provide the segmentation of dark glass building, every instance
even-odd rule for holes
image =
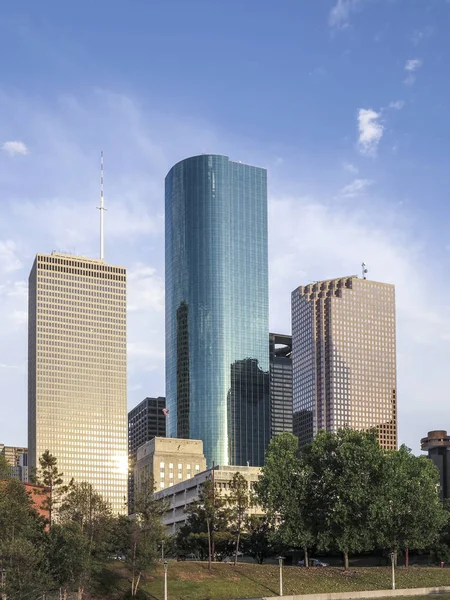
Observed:
[[[441,499],[450,499],[450,437],[445,430],[436,430],[428,432],[428,437],[421,439],[421,449],[428,452],[428,456],[433,462],[439,471],[440,481],[440,486],[439,491]]]
[[[269,336],[270,368],[270,428],[271,438],[283,432],[293,432],[293,404],[292,369],[292,336],[272,333]]]
[[[203,440],[207,464],[262,466],[270,434],[269,409],[268,284],[267,213],[267,175],[264,169],[231,161],[224,155],[202,155],[183,160],[172,168],[166,178],[166,393],[168,410],[168,436]]]
[[[165,397],[159,397],[155,398],[147,397],[128,413],[128,445],[129,465],[128,488],[128,499],[129,513],[133,513],[134,501],[134,468],[136,461],[138,448],[155,437],[166,437],[166,424],[167,418],[165,414],[166,402]]]

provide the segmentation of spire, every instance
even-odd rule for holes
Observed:
[[[103,151],[101,151],[100,164],[100,206],[96,208],[100,209],[100,259],[103,260],[104,258],[104,213],[106,209],[104,206],[103,176]]]

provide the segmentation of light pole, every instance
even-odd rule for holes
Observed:
[[[395,557],[395,553],[393,552],[391,553],[390,554],[391,561],[392,579],[392,590],[395,590],[395,560],[394,562]]]
[[[280,556],[278,557],[279,565],[279,595],[282,596],[283,596],[283,586],[282,571],[283,561],[285,557]]]
[[[168,562],[165,560],[163,564],[164,564],[164,600],[167,600],[167,576],[168,566]]]

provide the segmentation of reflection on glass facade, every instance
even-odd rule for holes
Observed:
[[[292,336],[281,334],[269,333],[269,340],[270,364],[270,426],[271,438],[284,432],[288,432],[292,433],[293,429],[292,379]]]
[[[64,483],[68,484],[72,478],[78,482],[87,481],[109,502],[114,513],[123,513],[126,509],[128,461],[127,450],[126,328],[126,273],[125,268],[107,265],[103,260],[89,259],[65,254],[53,253],[49,255],[38,254],[29,277],[28,433],[29,443],[29,466],[35,468],[41,455],[47,450],[57,457],[59,470],[64,474]]]
[[[386,449],[397,449],[396,347],[395,304],[395,293],[394,286],[352,276],[319,282],[297,288],[292,294],[294,434],[298,436],[300,444],[309,443],[319,430],[335,431],[347,427],[358,430],[377,429],[380,443]]]
[[[264,454],[269,438],[269,355],[268,343],[267,175],[264,169],[230,161],[227,156],[203,155],[184,160],[173,167],[166,178],[166,395],[169,412],[167,434],[171,437],[185,437],[202,440],[208,465],[249,464],[254,467],[263,464]]]

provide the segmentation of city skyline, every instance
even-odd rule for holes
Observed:
[[[105,257],[108,262],[125,265],[128,271],[128,315],[129,409],[148,396],[164,395],[164,353],[163,182],[168,169],[180,159],[203,152],[217,152],[268,169],[270,331],[290,332],[290,293],[297,285],[357,272],[363,259],[369,267],[368,278],[395,284],[397,293],[399,438],[417,452],[423,432],[446,427],[450,325],[447,306],[448,282],[443,275],[450,264],[448,245],[448,151],[450,87],[446,75],[446,57],[449,47],[444,26],[450,6],[443,2],[414,2],[409,12],[398,2],[359,2],[338,12],[338,1],[301,4],[287,0],[282,10],[263,0],[256,10],[231,0],[211,31],[207,10],[172,1],[137,7],[135,12],[121,10],[115,3],[40,6],[26,0],[20,6],[8,5],[2,13],[0,47],[12,59],[4,65],[0,97],[0,330],[0,382],[2,386],[0,439],[7,445],[26,445],[27,276],[36,252],[56,250],[98,257],[99,154],[105,152]],[[88,7],[95,27],[90,28],[79,12]],[[428,399],[433,397],[433,411],[429,411]]]

